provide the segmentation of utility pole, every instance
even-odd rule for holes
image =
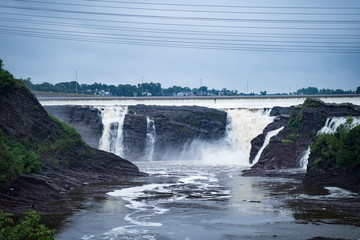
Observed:
[[[142,75],[142,81],[141,88],[141,92],[142,98],[144,96],[143,93],[143,77]]]
[[[76,87],[76,95],[77,93],[77,68],[76,71],[76,79],[75,83]]]

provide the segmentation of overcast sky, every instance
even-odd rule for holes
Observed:
[[[18,78],[31,78],[33,83],[71,81],[75,80],[75,72],[77,68],[78,83],[135,84],[141,83],[142,75],[145,82],[160,82],[164,88],[176,85],[193,87],[199,87],[201,83],[209,88],[221,89],[225,88],[242,92],[254,92],[266,91],[270,93],[295,91],[300,88],[312,86],[319,88],[354,90],[360,85],[360,1],[355,0],[267,1],[242,1],[238,0],[206,1],[197,0],[191,1],[139,0],[135,1],[55,0],[2,0],[0,4],[0,57],[4,62],[6,68]]]

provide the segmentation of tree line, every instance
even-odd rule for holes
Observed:
[[[200,88],[193,88],[177,86],[173,86],[168,88],[162,88],[161,83],[143,83],[135,85],[128,84],[110,85],[101,83],[85,84],[80,84],[76,81],[64,82],[53,84],[46,82],[39,84],[33,84],[30,78],[26,79],[21,79],[26,86],[32,91],[79,94],[91,95],[114,96],[136,97],[137,96],[210,96],[215,96],[222,95],[226,96],[243,95],[258,95],[253,92],[248,94],[240,93],[236,90],[229,90],[225,88],[220,90],[214,89],[209,89],[205,86],[201,86]],[[271,94],[274,95],[303,95],[326,94],[360,94],[360,86],[355,90],[350,90],[346,91],[339,89],[319,89],[315,87],[311,87],[299,89],[295,92],[291,93],[283,93]],[[264,95],[268,95],[267,91],[261,91],[259,95]]]
[[[360,86],[354,91],[350,90],[346,91],[339,89],[334,90],[334,89],[319,89],[315,87],[302,88],[302,89],[297,90],[297,95],[307,95],[324,94],[360,94]]]
[[[53,84],[46,82],[39,84],[33,84],[30,78],[26,79],[21,79],[26,86],[32,91],[63,93],[72,93],[93,95],[116,96],[124,96],[128,97],[143,96],[179,96],[214,95],[238,95],[237,90],[229,90],[225,88],[221,90],[209,89],[205,86],[198,88],[193,88],[177,86],[173,86],[168,88],[162,88],[161,83],[143,83],[135,85],[128,84],[110,85],[100,83],[88,84],[80,84],[76,81],[64,82]]]

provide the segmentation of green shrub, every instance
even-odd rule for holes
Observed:
[[[288,139],[285,139],[281,140],[282,143],[285,147],[292,143],[293,143],[293,141]]]
[[[0,240],[53,240],[54,238],[55,231],[48,228],[44,225],[39,223],[40,219],[39,214],[35,211],[26,212],[24,217],[20,220],[18,224],[14,224],[12,217],[11,219],[12,214],[4,213],[0,210]]]
[[[15,89],[20,87],[25,88],[25,86],[22,81],[18,80],[15,79],[12,74],[2,68],[2,62],[1,60],[0,73],[0,94],[10,93],[14,91]]]
[[[18,178],[19,174],[24,173],[28,174],[32,172],[41,172],[41,159],[39,154],[30,148],[29,144],[24,141],[17,140],[10,136],[6,136],[0,129],[0,185],[5,184],[8,180]]]
[[[360,125],[356,127],[352,128],[352,119],[351,117],[347,119],[346,124],[340,126],[334,134],[319,134],[314,142],[311,147],[311,153],[317,157],[313,164],[324,167],[330,164],[336,164],[336,166],[341,167],[355,168],[360,167]]]

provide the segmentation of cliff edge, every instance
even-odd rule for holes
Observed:
[[[46,203],[62,198],[64,194],[73,188],[81,185],[95,182],[115,180],[126,177],[144,176],[136,166],[130,162],[115,155],[89,147],[82,139],[75,129],[49,115],[32,94],[21,81],[17,80],[7,71],[0,66],[0,196],[0,209],[17,213],[32,209],[44,212],[65,211],[61,206],[51,206]]]

